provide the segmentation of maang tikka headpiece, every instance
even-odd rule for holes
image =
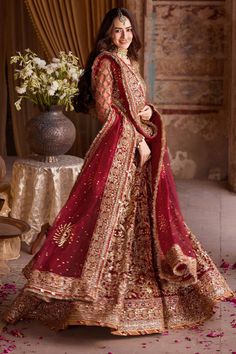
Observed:
[[[121,23],[125,25],[126,19],[126,17],[125,17],[120,9],[118,9],[118,16]]]

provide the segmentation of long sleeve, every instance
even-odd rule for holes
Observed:
[[[112,109],[112,101],[113,81],[113,77],[111,67],[111,63],[109,59],[103,58],[97,63],[93,66],[92,79],[92,86],[98,119],[104,122],[107,120],[110,113]]]

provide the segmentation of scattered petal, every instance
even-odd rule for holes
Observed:
[[[230,268],[230,264],[223,259],[222,260],[222,264],[221,262],[220,268],[222,268],[226,270],[228,270]]]
[[[236,298],[230,298],[225,300],[225,301],[232,303],[235,307],[236,305]]]
[[[0,303],[8,298],[8,296],[16,293],[17,289],[16,290],[16,285],[14,284],[9,284],[7,283],[0,286]]]
[[[8,346],[8,347],[4,349],[3,354],[7,354],[10,353],[16,349],[16,346],[15,345],[12,345]]]
[[[191,338],[190,337],[186,337],[184,338],[188,341],[191,341]]]
[[[231,326],[232,328],[236,328],[236,320],[232,320],[234,321],[231,321]]]
[[[8,333],[15,337],[23,338],[24,336],[24,334],[22,333],[23,332],[17,329],[13,329],[13,330],[8,331]]]
[[[210,332],[205,336],[213,338],[218,337],[223,337],[224,333],[225,332],[212,331]]]

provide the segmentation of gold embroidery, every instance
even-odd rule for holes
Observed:
[[[182,251],[179,245],[174,245],[167,253],[164,259],[161,263],[162,271],[160,276],[173,282],[179,282],[186,285],[192,284],[196,283],[198,279],[197,276],[197,262],[195,258],[186,256]]]
[[[121,70],[122,80],[124,87],[127,101],[129,102],[129,109],[132,117],[141,131],[148,137],[152,137],[156,136],[157,132],[157,127],[152,122],[148,121],[143,121],[138,115],[139,111],[143,109],[146,103],[146,95],[144,82],[139,72],[138,68],[135,64],[131,67],[124,63],[122,59],[117,56],[110,53],[110,54],[120,66]],[[118,105],[119,100],[115,100],[115,103]]]
[[[91,287],[88,291],[91,296],[96,296],[100,279],[104,266],[107,255],[107,251],[110,245],[112,235],[117,224],[119,215],[122,213],[122,207],[125,194],[128,186],[129,174],[133,161],[136,144],[136,138],[137,134],[134,128],[128,120],[123,126],[123,132],[121,136],[108,178],[105,189],[99,215],[90,245],[87,257],[82,274],[82,278],[86,279]]]
[[[67,224],[60,225],[55,233],[53,237],[53,239],[55,242],[59,247],[63,247],[66,242],[73,236],[72,230],[73,226],[71,223],[65,223]]]
[[[163,332],[168,329],[173,328],[193,327],[200,324],[213,314],[213,307],[216,301],[233,295],[219,272],[210,258],[192,234],[190,237],[197,259],[198,282],[187,287],[177,283],[170,283],[158,277],[152,254],[153,250],[150,240],[150,216],[148,210],[150,200],[151,186],[149,182],[150,174],[150,164],[143,170],[137,169],[133,161],[130,167],[126,188],[119,215],[117,226],[111,237],[108,253],[101,276],[96,299],[88,302],[81,292],[89,286],[90,279],[85,277],[83,283],[77,279],[60,276],[49,272],[34,271],[30,282],[35,285],[35,294],[24,293],[20,295],[5,316],[6,321],[13,322],[22,317],[39,319],[53,328],[61,329],[71,325],[96,325],[110,327],[113,335],[140,335]],[[61,301],[56,299],[62,299],[71,301]],[[57,317],[53,317],[55,310]]]
[[[212,315],[214,305],[216,301],[233,295],[230,289],[210,258],[191,233],[189,236],[196,255],[197,273],[197,282],[185,288],[182,283],[167,282],[162,275],[161,259],[154,253],[161,248],[157,243],[154,247],[151,240],[156,239],[157,225],[151,225],[156,221],[155,204],[150,206],[152,199],[156,200],[158,182],[162,169],[163,158],[165,151],[165,137],[162,122],[159,137],[163,141],[157,180],[152,191],[151,180],[151,163],[147,162],[143,169],[139,169],[135,156],[135,149],[138,132],[123,113],[126,107],[119,106],[122,122],[122,131],[105,189],[101,206],[100,212],[81,279],[62,276],[54,273],[28,269],[28,281],[25,290],[31,291],[20,295],[5,316],[5,320],[13,322],[21,318],[37,318],[55,328],[59,322],[62,329],[69,325],[77,325],[81,324],[107,326],[111,328],[114,335],[133,335],[164,332],[168,328],[192,327],[199,324]],[[106,132],[111,129],[117,114],[111,110],[108,115],[105,125],[96,138],[87,156],[85,164],[89,164],[89,161]],[[179,271],[175,256],[179,249],[173,249],[167,256],[167,261]],[[54,321],[53,316],[56,309],[58,316]],[[132,109],[135,110],[135,103],[131,101]],[[45,301],[36,300],[36,296]],[[66,311],[72,307],[74,311]],[[58,299],[71,301],[58,301]]]

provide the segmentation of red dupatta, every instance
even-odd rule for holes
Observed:
[[[114,95],[103,127],[95,139],[85,159],[83,168],[66,204],[62,209],[48,233],[46,242],[31,262],[31,266],[26,268],[25,273],[29,280],[26,286],[26,290],[40,294],[46,298],[51,297],[62,299],[81,299],[89,301],[95,299],[104,267],[112,235],[117,225],[119,215],[122,211],[122,203],[130,169],[133,162],[138,139],[144,134],[151,150],[152,186],[153,190],[152,201],[153,231],[154,244],[160,278],[184,286],[197,281],[195,256],[189,237],[190,233],[185,224],[181,214],[168,158],[163,124],[160,115],[154,107],[151,122],[157,131],[152,137],[143,129],[135,114],[135,100],[134,93],[122,63],[113,53],[104,52],[96,58],[93,68],[93,78],[99,77],[100,70],[109,67],[109,71],[107,75],[111,74],[116,89],[112,91]],[[135,81],[135,72],[132,80]],[[130,75],[133,75],[131,67]]]
[[[125,89],[126,97],[129,103],[129,118],[135,126],[138,131],[145,137],[151,150],[152,177],[153,195],[153,235],[156,249],[158,269],[160,278],[177,283],[181,283],[182,286],[197,282],[197,266],[195,254],[189,237],[191,233],[184,221],[179,204],[174,181],[170,165],[166,141],[165,133],[161,116],[155,107],[149,104],[152,108],[153,112],[150,122],[155,126],[157,133],[152,136],[148,136],[139,124],[139,121],[135,118],[135,112],[132,108],[133,96],[132,90],[129,90],[129,83],[126,75],[122,74],[123,85]]]

